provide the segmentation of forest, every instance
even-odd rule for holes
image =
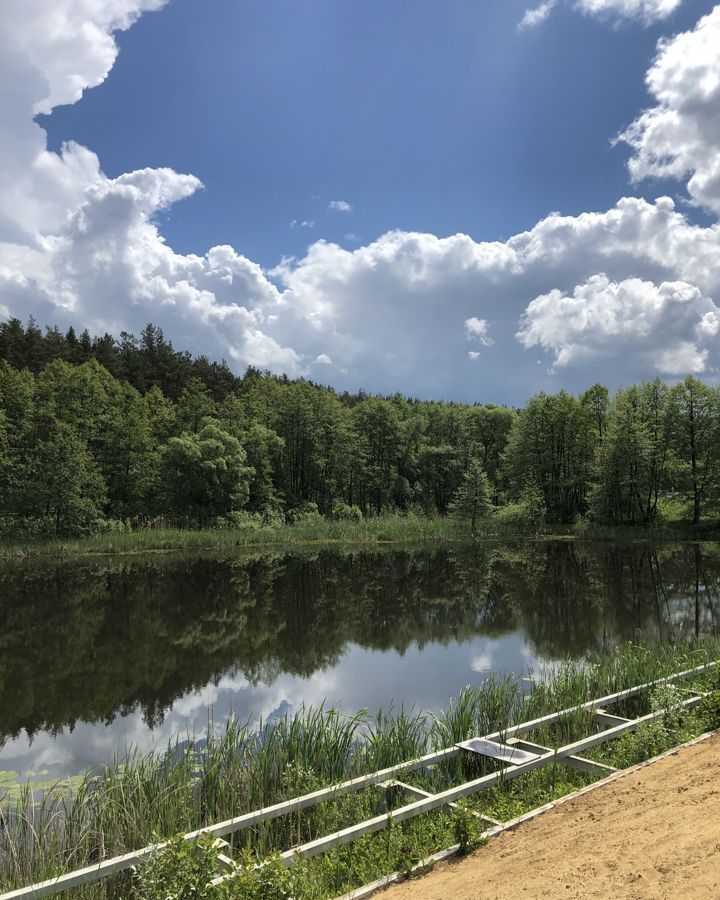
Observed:
[[[459,517],[473,530],[488,520],[522,531],[586,521],[611,526],[649,526],[661,521],[716,525],[720,496],[720,389],[690,376],[672,386],[658,379],[610,392],[596,384],[577,397],[565,392],[532,395],[521,410],[480,402],[473,405],[405,397],[345,393],[301,379],[292,380],[250,367],[239,377],[223,364],[175,350],[159,328],[148,324],[139,338],[130,334],[93,336],[11,319],[0,324],[0,534],[10,539],[40,535],[82,535],[153,527],[216,528],[290,524],[323,518],[354,520],[386,514]]]

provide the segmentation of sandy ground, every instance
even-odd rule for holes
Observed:
[[[443,864],[427,876],[390,888],[377,896],[383,900],[528,900],[532,898],[609,898],[613,900],[666,900],[670,898],[720,900],[720,734],[568,802],[496,838],[466,860]]]

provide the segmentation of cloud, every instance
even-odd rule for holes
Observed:
[[[634,181],[652,177],[681,179],[689,175],[688,190],[694,201],[720,215],[720,5],[701,20],[693,30],[660,43],[658,54],[646,77],[648,88],[658,105],[644,112],[618,139],[629,143],[634,152],[628,166]]]
[[[575,0],[573,5],[580,11],[586,14],[608,19],[625,20],[637,20],[646,25],[652,24],[667,18],[680,7],[684,0]]]
[[[328,205],[328,209],[332,211],[343,212],[351,212],[353,208],[351,204],[346,201],[342,200],[331,200]]]
[[[493,341],[488,335],[488,324],[487,320],[475,317],[471,317],[465,320],[465,331],[469,340],[476,340],[485,346],[492,346]]]
[[[563,327],[562,317],[551,312],[574,298],[576,286],[584,284],[604,272],[609,283],[624,285],[617,302],[624,304],[616,326],[622,331],[627,316],[628,340],[623,347],[645,340],[639,323],[647,320],[658,353],[668,354],[682,339],[707,352],[704,371],[711,375],[718,355],[702,332],[718,325],[711,298],[720,296],[720,228],[692,225],[665,196],[652,203],[640,198],[623,198],[611,210],[574,216],[549,215],[530,230],[503,242],[476,242],[464,234],[441,238],[431,234],[391,232],[353,251],[328,242],[316,242],[302,259],[286,261],[271,274],[280,280],[283,300],[294,316],[280,318],[276,334],[281,342],[314,349],[341,360],[359,382],[374,390],[396,388],[414,393],[475,396],[476,386],[462,382],[453,362],[467,353],[468,332],[486,338],[488,327],[466,321],[493,322],[494,345],[486,349],[474,370],[487,398],[522,400],[530,389],[584,388],[599,378],[614,386],[627,382],[628,370],[607,363],[600,350],[596,325],[582,329],[577,323],[556,347],[544,327],[549,321]],[[536,356],[524,351],[540,345],[555,357],[572,344],[568,365],[557,364],[548,381],[538,386]],[[687,304],[678,319],[673,312],[681,297],[662,284],[684,281],[701,295]],[[662,301],[654,319],[643,292],[628,289],[634,278],[653,287]],[[639,378],[656,374],[658,368],[649,342],[635,370]],[[573,365],[585,340],[589,347],[585,366]],[[697,371],[700,359],[686,354],[674,358],[687,360],[689,369]],[[522,338],[516,338],[519,320],[523,317]]]
[[[283,301],[260,267],[228,247],[214,247],[204,256],[175,254],[162,239],[154,220],[158,212],[194,194],[202,186],[198,178],[168,169],[143,169],[109,180],[94,152],[70,141],[57,154],[48,150],[45,131],[34,121],[35,114],[79,99],[84,90],[103,82],[118,55],[112,32],[129,27],[142,12],[163,8],[163,0],[5,0],[0,17],[0,119],[4,133],[0,147],[0,303],[16,316],[34,312],[41,321],[74,322],[99,330],[135,329],[153,318],[174,338],[193,348],[238,362],[305,372],[299,353],[278,344],[264,327]]]
[[[526,348],[538,346],[554,354],[554,368],[595,365],[622,370],[628,378],[640,377],[649,372],[670,376],[704,373],[708,366],[711,347],[720,322],[720,309],[696,287],[686,282],[664,282],[659,285],[636,278],[614,283],[600,273],[575,288],[571,296],[555,290],[533,299],[522,318],[518,338]]]
[[[684,0],[569,0],[571,7],[587,15],[610,21],[626,21],[635,20],[646,26],[654,24],[665,19],[678,9]],[[527,10],[519,24],[520,29],[537,27],[547,19],[558,4],[560,0],[546,0],[538,6]]]
[[[493,652],[489,649],[473,657],[470,662],[470,667],[473,672],[478,673],[492,671],[494,665]]]
[[[519,29],[533,28],[538,26],[546,20],[557,5],[558,0],[547,0],[534,8],[526,10],[525,14],[519,24]]]
[[[2,14],[3,32],[11,38],[11,48],[26,60],[28,65],[38,77],[32,80],[37,91],[33,106],[33,113],[48,113],[56,106],[73,103],[80,99],[84,90],[99,85],[104,81],[116,60],[118,49],[113,36],[115,31],[128,29],[143,12],[158,10],[165,6],[168,0],[57,0],[51,3],[46,0],[4,0]]]
[[[549,215],[529,230],[502,242],[477,242],[469,236],[392,231],[363,246],[349,248],[317,240],[302,257],[286,259],[269,272],[228,245],[214,247],[204,254],[178,254],[164,241],[157,224],[158,213],[179,201],[189,202],[202,185],[197,177],[167,169],[143,169],[108,179],[93,151],[70,142],[58,154],[47,150],[45,132],[32,120],[36,109],[71,100],[107,74],[116,53],[111,28],[127,26],[141,11],[160,8],[161,2],[118,0],[15,0],[3,6],[2,21],[18,28],[19,39],[0,52],[2,142],[0,146],[0,307],[24,318],[31,312],[42,322],[87,326],[96,331],[137,330],[154,320],[177,345],[227,359],[237,370],[248,364],[306,376],[317,366],[335,364],[339,386],[422,395],[519,402],[535,389],[581,389],[599,378],[616,387],[630,376],[695,371],[715,379],[720,313],[720,226],[695,226],[667,199],[624,198],[608,210],[572,216]],[[658,102],[684,116],[702,136],[707,153],[691,156],[678,137],[672,175],[691,178],[691,193],[711,206],[715,82],[712,56],[717,10],[693,31],[664,43],[648,78]],[[538,372],[537,347],[551,355],[551,372]],[[472,378],[467,377],[466,355],[473,359]],[[468,339],[478,341],[483,351],[468,348]]]

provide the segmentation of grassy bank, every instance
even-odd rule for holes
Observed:
[[[368,518],[357,522],[322,519],[278,526],[228,529],[180,530],[170,529],[117,532],[78,538],[43,538],[19,541],[8,539],[0,544],[0,557],[57,556],[88,554],[112,554],[196,550],[215,550],[264,547],[291,547],[307,545],[369,545],[384,543],[426,544],[469,539],[468,530],[453,519],[399,516]]]
[[[50,538],[0,539],[0,558],[21,558],[37,556],[64,556],[102,554],[128,554],[208,550],[228,550],[248,548],[289,548],[318,545],[368,546],[392,543],[411,545],[421,545],[511,538],[661,542],[719,540],[720,530],[708,522],[698,527],[684,522],[661,523],[654,526],[610,527],[595,525],[584,521],[573,525],[546,525],[527,531],[488,520],[472,533],[468,524],[451,518],[402,515],[369,518],[359,521],[336,521],[322,519],[278,526],[196,530],[180,529],[151,529],[126,532],[114,531],[109,533],[73,538]]]
[[[149,844],[161,837],[181,833],[403,761],[478,734],[483,734],[702,663],[720,654],[718,643],[645,649],[631,645],[588,664],[569,664],[547,673],[532,693],[523,697],[522,684],[516,677],[493,678],[464,691],[440,716],[400,709],[370,718],[364,712],[352,717],[331,709],[305,709],[264,724],[259,731],[233,721],[203,742],[172,746],[164,753],[129,755],[90,775],[70,792],[61,786],[39,799],[28,791],[14,803],[0,801],[0,891],[8,890]],[[435,812],[371,835],[286,871],[271,859],[273,854],[407,802],[372,788],[239,832],[233,839],[232,856],[244,862],[271,858],[261,875],[241,869],[229,893],[191,892],[190,883],[206,884],[216,850],[179,843],[142,869],[136,878],[129,873],[64,895],[89,900],[125,897],[158,900],[162,897],[307,898],[326,900],[392,870],[409,868],[425,855],[456,843],[473,844],[479,826],[472,810],[503,820],[586,784],[592,776],[559,766],[549,766],[475,796],[468,807]],[[657,725],[609,745],[602,757],[614,765],[637,762],[708,728],[710,706],[696,714],[680,711],[678,691],[637,697],[614,709],[619,715],[642,715],[655,705],[667,710]],[[493,761],[458,757],[432,768],[408,773],[404,779],[431,793],[492,770]],[[529,739],[556,746],[586,735],[591,725],[587,716],[574,714]]]

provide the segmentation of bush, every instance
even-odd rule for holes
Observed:
[[[492,519],[494,525],[498,526],[503,530],[525,533],[535,531],[542,523],[542,518],[533,507],[524,501],[507,504],[495,510]]]
[[[232,511],[215,519],[215,527],[221,529],[228,529],[232,530],[239,529],[244,529],[255,530],[263,526],[262,517],[258,514],[253,514],[243,511]]]
[[[336,521],[346,521],[357,522],[361,521],[363,517],[361,509],[356,505],[349,505],[341,501],[336,501],[332,507],[331,518]]]
[[[154,854],[136,870],[135,895],[139,900],[207,900],[212,894],[208,892],[208,885],[217,875],[217,855],[211,838],[201,838],[197,842],[185,841],[181,835],[169,841],[165,849]]]
[[[215,896],[224,900],[294,900],[298,895],[296,884],[297,880],[296,873],[286,868],[278,854],[267,859],[257,867],[251,855],[247,852],[236,867],[232,878],[219,887]],[[213,894],[205,894],[208,900]]]
[[[303,502],[300,505],[289,510],[287,514],[287,521],[291,524],[318,524],[324,521],[323,517],[320,513],[317,504],[313,502]]]
[[[714,730],[720,728],[720,666],[717,666],[707,671],[703,688],[707,693],[700,705],[698,711],[702,721],[703,727],[707,730]]]
[[[285,525],[285,514],[279,506],[275,505],[269,505],[261,512],[262,524],[267,527],[280,527]]]
[[[659,497],[657,503],[657,522],[669,523],[686,521],[692,517],[692,514],[688,503],[675,495],[669,495],[671,496]]]
[[[704,727],[708,730],[713,730],[720,729],[720,690],[714,690],[704,697],[699,708],[699,712]]]
[[[93,523],[92,530],[92,534],[120,534],[129,532],[132,530],[129,522],[118,519],[98,519]]]
[[[453,831],[456,842],[459,844],[461,853],[469,853],[481,842],[482,828],[480,822],[466,801],[461,801],[457,804],[453,818]]]
[[[136,870],[134,897],[138,900],[292,900],[297,896],[295,872],[287,869],[277,854],[258,864],[247,850],[230,873],[232,878],[212,888],[209,883],[218,876],[218,854],[211,837],[202,837],[196,841],[187,841],[179,836],[169,841],[165,849],[153,855]]]

